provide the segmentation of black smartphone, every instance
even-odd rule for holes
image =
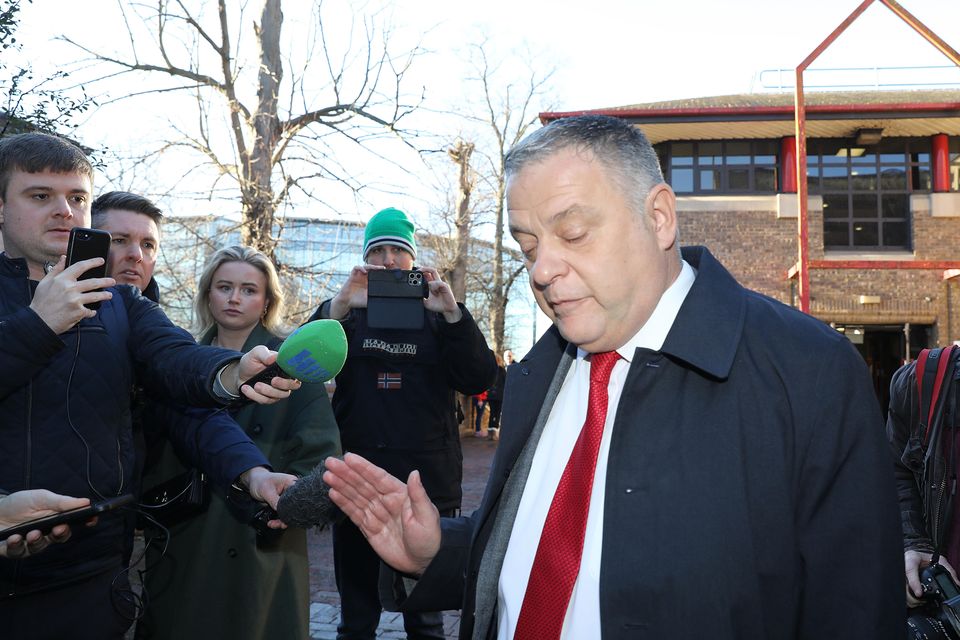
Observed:
[[[109,232],[101,230],[78,227],[71,228],[68,242],[66,267],[68,267],[78,262],[96,257],[101,257],[105,260],[103,265],[84,272],[78,279],[101,278],[106,277],[107,261],[112,239]],[[86,305],[90,309],[95,310],[99,308],[101,303],[97,301]]]
[[[424,316],[423,300],[429,296],[429,288],[423,273],[417,270],[393,270],[378,269],[368,271],[367,308],[367,323],[370,328],[404,329],[418,330],[423,328]]]
[[[56,525],[67,523],[82,522],[100,514],[122,507],[133,502],[135,497],[131,494],[125,494],[74,509],[56,513],[52,515],[27,521],[15,526],[0,530],[0,540],[4,540],[13,535],[25,535],[30,531],[39,530],[46,536]]]

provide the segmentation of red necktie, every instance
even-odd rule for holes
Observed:
[[[559,638],[568,605],[580,567],[588,512],[597,459],[607,413],[608,395],[607,389],[612,369],[620,356],[615,352],[592,353],[590,364],[590,392],[586,419],[563,473],[547,515],[531,571],[514,636],[514,640],[553,640]]]

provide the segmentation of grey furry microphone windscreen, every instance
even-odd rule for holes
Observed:
[[[329,487],[322,478],[326,465],[322,462],[310,472],[284,491],[277,505],[278,518],[289,526],[308,528],[315,526],[321,527],[341,521],[345,516],[329,497]]]

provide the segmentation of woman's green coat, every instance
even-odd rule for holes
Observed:
[[[233,514],[224,499],[215,492],[205,513],[170,527],[171,539],[164,558],[159,560],[159,549],[150,548],[145,583],[147,591],[147,613],[137,634],[140,638],[181,640],[221,638],[259,640],[264,638],[309,639],[309,587],[306,530],[289,528],[270,544],[258,544],[256,531]],[[249,405],[236,414],[237,421],[268,459],[274,471],[303,476],[326,457],[340,453],[339,434],[324,384],[305,384],[288,399],[269,406]],[[184,469],[167,443],[160,459],[143,483],[146,488],[182,473]],[[279,340],[259,324],[244,343],[244,352],[259,344],[276,345]],[[209,344],[216,335],[216,327],[201,337],[200,343]]]

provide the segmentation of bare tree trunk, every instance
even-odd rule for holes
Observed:
[[[280,0],[264,0],[260,23],[253,25],[259,48],[258,100],[256,109],[252,115],[253,136],[251,152],[243,166],[244,195],[243,212],[245,242],[272,256],[276,242],[272,236],[276,206],[271,178],[273,173],[274,155],[278,142],[280,127],[277,106],[279,89],[283,74],[280,44],[280,37],[283,17]]]
[[[470,200],[475,182],[475,178],[470,166],[470,160],[476,145],[459,140],[448,150],[448,154],[459,167],[459,184],[457,200],[456,235],[456,249],[450,273],[450,285],[454,296],[457,300],[462,302],[466,300],[466,281],[471,221]]]

